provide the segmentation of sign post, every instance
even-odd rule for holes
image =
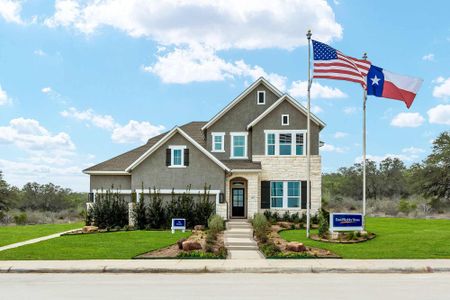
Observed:
[[[329,226],[330,232],[343,231],[363,231],[363,214],[357,213],[330,213],[330,221]]]
[[[182,218],[174,218],[172,219],[172,223],[171,230],[173,235],[175,232],[175,230],[182,230],[182,232],[185,232],[186,228],[186,219]]]

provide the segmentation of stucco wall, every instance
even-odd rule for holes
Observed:
[[[105,190],[110,189],[114,186],[114,189],[131,189],[131,176],[123,175],[90,175],[90,190],[92,191],[104,189]]]
[[[265,155],[265,135],[264,130],[307,130],[307,117],[290,103],[285,101],[279,105],[271,112],[254,126],[252,132],[252,143],[253,155]],[[319,126],[311,120],[311,155],[319,155]],[[289,125],[285,126],[281,125],[281,118],[282,114],[289,114]]]
[[[221,118],[207,130],[207,148],[210,152],[212,149],[212,132],[225,132],[225,152],[213,152],[214,155],[220,159],[229,159],[230,155],[231,137],[229,133],[232,132],[246,132],[248,124],[269,107],[279,98],[268,89],[265,85],[261,83]],[[257,91],[262,91],[266,91],[266,105],[257,105]],[[248,156],[251,157],[251,147],[252,145],[251,136],[249,133],[248,140]]]
[[[255,155],[253,157],[253,161],[260,161],[262,166],[262,171],[260,174],[260,181],[287,180],[295,180],[302,181],[307,179],[307,157],[291,157],[287,158],[281,157],[271,157]],[[311,156],[311,208],[313,214],[321,207],[321,157],[316,155]],[[291,207],[290,211],[295,211]]]
[[[210,185],[212,190],[224,190],[225,172],[214,162],[177,132],[175,135],[153,153],[132,171],[132,176],[131,183],[132,189],[141,189],[143,184],[144,188],[155,187],[158,189],[184,189],[190,184],[192,189],[203,189],[205,184]],[[190,153],[190,161],[189,166],[183,168],[170,168],[166,166],[166,149],[171,145],[186,145]]]

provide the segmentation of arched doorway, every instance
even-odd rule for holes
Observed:
[[[231,218],[246,218],[247,204],[247,180],[241,177],[237,177],[230,180],[230,184],[231,214]]]

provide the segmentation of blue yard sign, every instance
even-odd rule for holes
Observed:
[[[185,232],[186,228],[186,219],[182,218],[173,218],[172,221],[172,225],[171,227],[172,233],[175,233],[175,230],[182,230],[182,232]]]
[[[363,215],[356,213],[330,213],[330,232],[337,231],[359,231],[363,230]]]

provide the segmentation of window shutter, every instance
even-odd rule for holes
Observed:
[[[306,209],[307,207],[307,181],[301,181],[301,209]]]
[[[168,148],[166,150],[166,166],[170,166],[171,164],[171,150],[172,149]]]
[[[261,181],[261,209],[270,209],[270,181]]]
[[[94,193],[90,192],[89,194],[88,192],[88,202],[94,202]]]
[[[189,166],[189,149],[187,148],[185,149],[184,150],[184,164],[185,166]]]

